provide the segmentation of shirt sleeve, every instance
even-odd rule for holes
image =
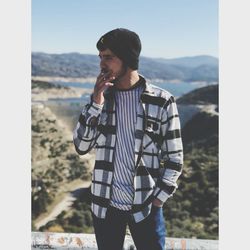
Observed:
[[[176,103],[173,95],[165,104],[163,110],[161,126],[161,130],[163,141],[161,147],[161,153],[160,158],[161,166],[160,177],[157,182],[156,187],[154,191],[154,196],[163,202],[164,202],[170,197],[171,197],[178,187],[177,182],[178,179],[181,174],[183,165],[183,148],[181,136],[181,128],[180,123],[179,116]]]
[[[93,102],[91,97],[91,99],[90,103],[86,104],[83,109],[81,113],[73,134],[73,141],[77,152],[82,155],[85,154],[91,150],[95,145],[96,140],[98,136],[98,134],[97,127],[99,123],[99,118],[102,111],[104,105],[100,105]]]

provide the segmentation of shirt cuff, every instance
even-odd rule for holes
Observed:
[[[156,187],[155,191],[154,189],[154,194],[152,195],[156,196],[154,197],[160,200],[164,203],[168,198],[172,196],[173,195],[170,195],[158,187]]]
[[[88,108],[88,113],[92,116],[98,117],[99,115],[102,111],[102,109],[104,105],[102,103],[101,105],[94,102],[92,102],[92,103],[89,109]]]

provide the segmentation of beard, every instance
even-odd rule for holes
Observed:
[[[117,85],[126,74],[128,69],[128,66],[123,64],[122,67],[122,68],[117,74],[114,80],[112,81],[111,82],[115,85]]]

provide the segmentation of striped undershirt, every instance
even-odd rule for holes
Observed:
[[[131,89],[127,90],[118,90],[115,92],[116,112],[116,122],[117,126],[116,143],[114,163],[114,172],[110,205],[117,208],[121,210],[130,210],[133,202],[134,194],[134,188],[133,181],[134,177],[135,159],[134,149],[135,147],[135,125],[136,121],[137,109],[139,104],[140,96],[143,90],[142,79],[140,79]]]

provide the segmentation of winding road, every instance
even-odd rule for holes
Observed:
[[[75,190],[82,188],[88,188],[92,182],[88,181],[87,182],[83,182],[82,185],[77,186],[73,191],[67,193],[64,197],[60,202],[56,204],[52,211],[45,217],[39,220],[38,220],[34,223],[36,228],[39,229],[40,227],[45,225],[50,221],[54,220],[62,211],[66,211],[69,210],[72,204],[76,199],[76,198],[73,194]]]

